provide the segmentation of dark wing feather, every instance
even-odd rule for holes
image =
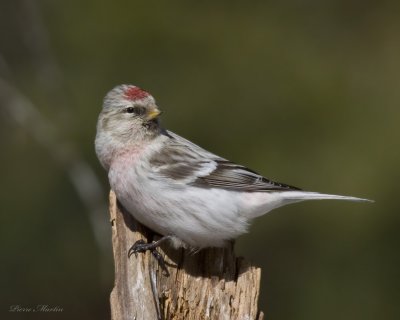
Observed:
[[[192,185],[203,187],[215,187],[238,191],[253,192],[258,192],[292,190],[300,190],[299,188],[270,180],[243,166],[224,160],[217,161],[217,168],[207,176],[199,177]]]
[[[170,138],[163,149],[152,157],[150,162],[157,174],[161,175],[176,182],[185,183],[193,186],[205,188],[220,188],[234,191],[257,192],[300,190],[300,189],[289,185],[272,181],[245,167],[234,163],[219,157],[207,151],[187,140],[171,132],[168,131],[164,134]]]

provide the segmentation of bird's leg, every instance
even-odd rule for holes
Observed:
[[[140,252],[144,252],[149,250],[153,251],[154,250],[164,242],[167,240],[171,239],[171,236],[163,236],[163,237],[156,241],[154,241],[150,243],[146,243],[142,240],[139,240],[134,243],[131,247],[128,252],[128,257],[129,257],[133,254],[139,253]]]
[[[150,243],[146,243],[142,240],[139,240],[134,243],[128,251],[128,258],[130,258],[132,254],[138,255],[136,254],[138,253],[145,252],[149,250],[150,250],[152,254],[157,260],[163,270],[165,276],[169,276],[169,273],[166,267],[166,265],[164,259],[161,254],[157,251],[157,247],[167,240],[171,239],[171,236],[163,236],[162,238],[156,241],[154,241]]]

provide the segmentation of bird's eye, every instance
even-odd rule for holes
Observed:
[[[139,116],[145,114],[146,111],[144,107],[136,106],[132,107],[129,107],[124,110],[128,113],[133,113]]]

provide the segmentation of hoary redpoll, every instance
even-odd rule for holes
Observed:
[[[109,182],[119,201],[137,220],[154,231],[164,236],[161,241],[168,239],[176,246],[182,245],[189,248],[219,247],[245,233],[251,220],[281,206],[305,200],[335,199],[339,200],[368,201],[359,198],[304,191],[289,185],[272,181],[243,166],[234,163],[205,150],[193,143],[162,127],[159,121],[160,111],[151,95],[138,87],[131,85],[120,85],[111,90],[105,97],[103,107],[98,120],[95,146],[97,155],[102,165],[108,172]],[[130,253],[154,249],[160,242],[147,244],[137,243],[131,249]]]

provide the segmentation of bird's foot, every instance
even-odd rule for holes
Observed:
[[[136,257],[138,253],[142,253],[148,251],[150,251],[154,257],[155,257],[162,269],[165,276],[169,276],[169,273],[167,269],[165,261],[162,255],[157,251],[157,247],[161,245],[160,244],[166,240],[170,239],[170,236],[165,236],[160,239],[156,241],[154,241],[150,243],[146,243],[142,240],[139,240],[134,243],[128,251],[128,258],[130,258],[134,253]]]

